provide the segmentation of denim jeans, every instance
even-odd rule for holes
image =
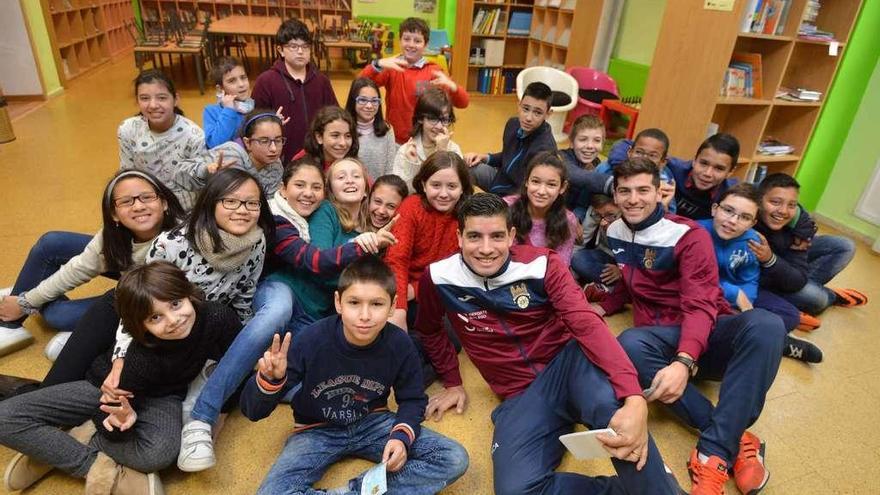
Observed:
[[[395,414],[388,412],[375,412],[349,426],[330,425],[311,428],[292,434],[258,490],[258,495],[314,495],[326,492],[311,488],[320,479],[331,465],[347,457],[357,457],[378,463],[382,461],[383,452],[395,421]],[[394,473],[388,473],[387,484],[389,494],[425,495],[437,493],[460,477],[466,471],[469,462],[466,450],[455,441],[423,427],[419,436],[408,451],[408,458],[402,469]],[[359,495],[363,473],[349,482],[347,495]]]
[[[833,305],[836,299],[836,294],[825,286],[828,282],[847,266],[855,255],[855,243],[847,237],[822,235],[814,238],[807,252],[809,265],[808,282],[802,289],[794,293],[782,295],[799,309],[809,314],[816,315]]]
[[[286,328],[294,333],[304,325],[310,323],[310,319],[297,301],[290,287],[281,281],[271,280],[263,280],[258,284],[253,303],[254,315],[237,336],[216,367],[198,397],[191,413],[191,418],[212,424],[216,421],[226,400],[234,393],[241,383],[254,369],[256,363],[270,345],[275,334],[281,334]]]
[[[692,382],[688,383],[681,397],[669,406],[674,413],[688,425],[700,431],[700,438],[697,445],[699,452],[720,457],[731,466],[739,451],[740,438],[746,429],[757,420],[762,410],[767,392],[774,381],[782,356],[783,343],[786,332],[780,317],[761,309],[754,309],[737,315],[721,316],[710,333],[705,351],[698,359],[699,371],[697,377],[721,381],[719,400],[715,406],[702,394]],[[677,351],[681,333],[680,326],[633,327],[623,332],[618,339],[638,371],[641,387],[648,388],[657,372],[669,365]]]
[[[599,249],[582,249],[573,253],[571,261],[571,268],[576,273],[578,280],[584,283],[602,283],[601,274],[607,264],[615,264],[614,257]]]
[[[88,235],[70,232],[51,231],[42,235],[30,250],[12,290],[12,294],[16,295],[34,288],[53,274],[73,257],[81,254],[92,238]],[[74,300],[68,300],[66,296],[62,296],[54,301],[48,302],[40,309],[40,313],[49,326],[60,331],[73,331],[76,323],[97,297]],[[27,316],[13,322],[0,322],[0,326],[9,327],[21,326]]]

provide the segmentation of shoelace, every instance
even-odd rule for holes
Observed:
[[[696,463],[695,476],[693,481],[694,485],[709,488],[714,492],[723,493],[724,485],[728,478],[726,474],[716,469],[711,468],[707,465],[700,463],[698,460]]]
[[[760,443],[749,441],[740,442],[740,451],[734,469],[736,471],[740,467],[742,463],[753,460],[757,461],[758,452],[760,447]]]

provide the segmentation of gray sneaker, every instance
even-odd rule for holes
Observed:
[[[28,346],[33,343],[34,339],[30,332],[23,327],[19,326],[14,328],[0,327],[0,356],[6,355]]]

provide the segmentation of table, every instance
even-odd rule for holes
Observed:
[[[364,41],[343,40],[325,41],[321,41],[322,48],[318,55],[318,66],[320,70],[322,58],[326,55],[326,63],[328,72],[331,68],[331,64],[329,54],[329,48],[336,48],[342,49],[344,56],[347,52],[353,68],[356,62],[355,52],[360,51],[363,53],[363,58],[369,61],[371,58],[370,54],[373,47],[371,43]]]
[[[280,17],[247,16],[243,15],[233,15],[214,21],[209,26],[208,33],[212,38],[212,50],[210,55],[214,61],[222,55],[230,55],[229,48],[233,46],[239,46],[239,57],[245,60],[246,56],[243,46],[242,41],[236,38],[247,36],[251,36],[255,38],[257,44],[261,69],[267,67],[275,57],[274,50],[274,39],[282,21]],[[233,43],[219,43],[220,38],[232,37]]]
[[[199,86],[200,94],[204,94],[205,85],[203,71],[203,46],[195,47],[181,47],[172,42],[167,42],[161,46],[135,46],[134,50],[135,58],[135,63],[141,72],[147,56],[151,57],[154,68],[156,65],[156,57],[158,54],[159,60],[159,65],[163,66],[162,56],[166,54],[169,55],[169,61],[174,54],[180,55],[181,59],[186,55],[190,55],[194,57],[197,79]]]

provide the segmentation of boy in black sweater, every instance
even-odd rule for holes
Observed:
[[[319,321],[298,333],[291,344],[290,333],[282,340],[276,335],[271,346],[260,360],[255,378],[248,381],[241,398],[241,410],[252,422],[267,417],[288,391],[300,385],[291,402],[294,411],[295,429],[257,493],[268,494],[311,492],[312,487],[332,464],[348,455],[386,464],[388,493],[434,494],[464,474],[468,464],[467,452],[457,442],[421,427],[427,400],[424,393],[420,360],[414,345],[405,332],[387,321],[394,309],[395,277],[386,264],[374,257],[364,257],[349,265],[342,273],[335,296],[336,315]],[[360,493],[363,474],[329,493],[337,494]],[[398,407],[397,413],[388,412],[387,399],[393,387]]]

